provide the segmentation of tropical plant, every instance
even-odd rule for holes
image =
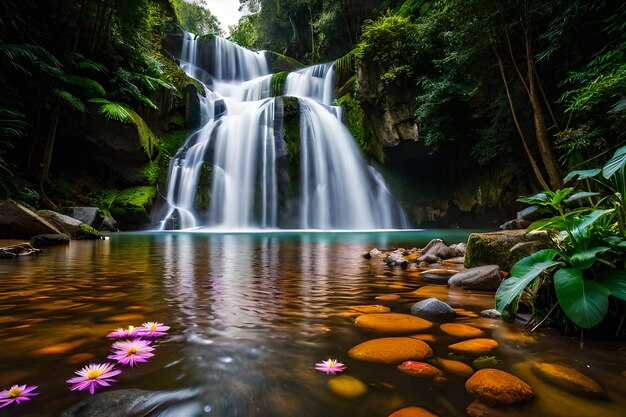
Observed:
[[[618,317],[617,333],[620,332],[626,313],[623,308],[626,300],[626,241],[623,226],[623,193],[626,189],[624,172],[626,165],[626,145],[616,151],[614,156],[600,169],[571,172],[564,181],[577,177],[581,179],[593,178],[602,173],[600,183],[610,186],[614,193],[604,197],[599,192],[585,191],[574,193],[575,187],[570,187],[555,191],[545,191],[532,196],[517,199],[522,202],[532,204],[545,213],[551,213],[552,217],[539,220],[530,225],[527,231],[546,230],[553,243],[553,248],[541,250],[521,260],[511,269],[509,278],[504,281],[496,293],[496,308],[500,311],[516,312],[520,298],[530,303],[536,316],[538,308],[532,301],[540,297],[551,302],[551,309],[541,322],[546,319],[555,308],[560,307],[567,319],[579,328],[588,329],[600,324],[610,310],[611,302]],[[588,205],[576,207],[582,201],[587,201]]]

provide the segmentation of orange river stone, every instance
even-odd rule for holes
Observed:
[[[372,362],[393,363],[402,362],[408,360],[422,360],[432,356],[432,351],[429,345],[422,341],[406,337],[391,337],[370,340],[357,345],[352,348],[348,351],[349,356],[355,359]]]
[[[356,306],[350,306],[349,308],[358,312],[363,313],[386,313],[390,311],[390,308],[385,306],[379,305],[360,305]]]
[[[440,325],[440,330],[448,334],[456,337],[465,338],[474,338],[484,335],[483,331],[477,328],[463,324],[453,323],[445,323]]]
[[[456,360],[445,359],[441,358],[436,358],[436,364],[440,366],[443,370],[449,373],[458,375],[463,377],[467,377],[471,376],[474,372],[473,368],[467,364]]]
[[[593,397],[600,397],[605,396],[604,390],[596,381],[585,375],[576,369],[566,365],[555,363],[544,363],[534,362],[532,366],[533,371],[544,378],[568,391]]]
[[[492,339],[482,338],[477,338],[475,339],[471,339],[454,344],[450,345],[449,348],[456,351],[466,353],[472,353],[479,354],[488,352],[498,347],[499,346],[498,342]]]
[[[406,407],[398,410],[389,415],[388,417],[436,417],[438,416],[421,407],[412,406],[410,407]]]
[[[532,398],[535,394],[532,388],[526,383],[517,377],[501,370],[488,368],[482,369],[473,374],[465,383],[465,387],[468,393],[475,395],[484,400],[502,404],[511,404],[523,401]]]
[[[429,321],[407,314],[393,313],[384,313],[378,314],[365,314],[357,317],[355,323],[362,328],[373,331],[389,333],[403,333],[420,332],[431,327],[432,323]]]
[[[441,374],[441,371],[437,368],[427,363],[415,361],[405,361],[397,367],[400,371],[408,375],[416,377],[427,378],[432,378]]]

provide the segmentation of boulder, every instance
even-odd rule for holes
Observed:
[[[423,262],[434,263],[439,262],[443,259],[452,258],[458,256],[455,250],[449,247],[440,239],[433,239],[423,248],[422,252],[422,256],[418,257],[416,261],[418,263]]]
[[[421,318],[433,321],[446,321],[454,319],[454,310],[448,304],[433,297],[415,303],[411,307],[411,314]]]
[[[411,406],[397,410],[387,417],[436,417],[438,416],[421,407]]]
[[[606,394],[602,387],[596,381],[570,366],[556,363],[534,362],[531,367],[535,373],[549,382],[577,395],[592,397],[604,397]]]
[[[66,234],[61,233],[57,234],[45,234],[37,235],[32,238],[32,245],[38,248],[50,246],[62,245],[69,244],[70,240],[70,236]]]
[[[450,245],[450,249],[454,251],[456,257],[464,257],[466,252],[466,243],[457,243],[459,244],[454,244]]]
[[[121,191],[116,197],[111,206],[110,211],[114,218],[119,222],[120,226],[123,230],[134,230],[143,229],[150,225],[151,219],[149,214],[156,195],[156,188],[153,186],[140,186]]]
[[[101,219],[101,214],[99,208],[95,207],[70,207],[71,213],[71,217],[75,218],[81,222],[89,225],[93,227],[99,227],[99,223]]]
[[[72,217],[61,214],[54,211],[48,210],[40,210],[38,213],[39,215],[57,227],[58,229],[63,231],[70,235],[71,238],[76,238],[82,222]]]
[[[551,246],[551,242],[547,234],[543,232],[538,232],[526,233],[525,230],[507,230],[505,231],[483,233],[471,233],[468,239],[465,257],[465,268],[472,268],[484,265],[488,265],[497,264],[503,271],[509,271],[514,264],[523,258],[532,254],[541,249],[546,248]]]
[[[31,239],[33,236],[41,234],[59,234],[63,232],[46,220],[29,209],[11,200],[0,202],[0,238],[5,238],[10,239],[14,238],[21,239]]]
[[[520,379],[513,375],[503,371],[495,369],[481,369],[475,373],[467,380],[465,385],[466,391],[470,394],[478,396],[480,399],[497,404],[512,404],[530,399],[536,394],[530,386]]]
[[[396,363],[408,360],[422,360],[432,356],[432,350],[429,345],[422,341],[406,337],[391,337],[370,340],[357,345],[352,348],[348,351],[349,356],[355,359],[372,362],[391,363]]]
[[[456,286],[464,289],[479,290],[497,290],[502,280],[502,277],[498,265],[487,265],[469,269],[454,275],[448,280],[448,285],[452,287]]]
[[[405,333],[420,332],[431,327],[432,326],[432,322],[407,314],[393,313],[375,313],[371,314],[364,314],[356,318],[355,323],[360,327],[369,330],[388,333]]]
[[[498,310],[494,309],[488,309],[480,312],[480,316],[492,319],[501,319],[502,315]]]

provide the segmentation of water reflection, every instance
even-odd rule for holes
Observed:
[[[114,388],[161,391],[150,411],[142,410],[139,416],[188,416],[211,415],[227,417],[357,416],[386,416],[401,406],[419,405],[443,416],[463,416],[471,398],[466,394],[463,379],[451,377],[442,385],[400,374],[395,367],[351,360],[346,353],[353,345],[377,336],[355,328],[349,306],[382,303],[374,298],[381,294],[399,295],[398,300],[381,302],[396,312],[408,312],[413,302],[436,293],[456,308],[478,311],[493,304],[493,295],[452,291],[429,284],[413,272],[366,261],[359,254],[375,246],[422,246],[420,234],[356,234],[326,233],[242,234],[157,233],[115,235],[109,242],[74,242],[67,248],[51,248],[44,255],[0,263],[0,341],[0,387],[20,383],[39,384],[41,395],[30,405],[10,410],[11,416],[58,416],[64,409],[88,396],[69,392],[64,382],[77,369],[90,361],[102,361],[108,353],[109,343],[103,336],[115,327],[157,320],[172,326],[171,334],[157,343],[154,359],[120,375]],[[517,327],[497,321],[469,316],[458,320],[479,327],[501,344],[495,355],[504,362],[503,368],[527,379],[539,394],[537,400],[507,410],[504,416],[619,416],[626,405],[624,378],[619,373],[626,368],[625,356],[614,349],[578,351],[575,344],[567,339],[521,333]],[[609,393],[610,402],[576,398],[538,379],[528,370],[530,360],[555,360],[577,365],[602,383]],[[332,356],[348,364],[348,374],[368,384],[368,393],[354,400],[338,397],[326,387],[330,377],[312,370],[315,363]],[[433,328],[435,356],[448,357],[451,338]],[[473,357],[454,357],[471,365]],[[8,410],[0,410],[0,417],[8,416]]]

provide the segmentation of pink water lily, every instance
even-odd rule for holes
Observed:
[[[80,377],[75,377],[68,380],[66,383],[73,384],[70,388],[71,391],[88,389],[91,395],[94,395],[96,389],[102,387],[108,387],[111,383],[116,381],[112,377],[121,373],[121,371],[114,369],[115,364],[107,363],[103,363],[99,364],[90,364],[75,372]]]
[[[335,359],[328,359],[324,361],[315,364],[315,369],[319,371],[324,372],[327,374],[333,374],[342,372],[347,368],[344,364],[340,362]]]
[[[114,332],[109,333],[106,337],[119,339],[130,338],[134,337],[138,335],[137,332],[139,328],[135,328],[134,326],[128,326],[127,330],[123,328],[118,328],[113,331]]]
[[[153,322],[147,322],[142,324],[142,326],[137,328],[137,336],[144,337],[153,338],[162,336],[166,334],[166,332],[171,328],[162,324],[164,323]]]
[[[14,402],[18,404],[24,401],[29,401],[31,396],[39,395],[33,391],[39,387],[37,386],[17,385],[13,385],[10,389],[1,391],[0,394],[0,408],[7,406]]]
[[[113,354],[108,356],[109,359],[115,360],[120,363],[134,367],[139,362],[146,362],[148,358],[149,358],[155,355],[151,352],[155,349],[149,346],[151,341],[138,339],[135,339],[131,341],[120,341],[113,343],[112,347],[113,351]]]

